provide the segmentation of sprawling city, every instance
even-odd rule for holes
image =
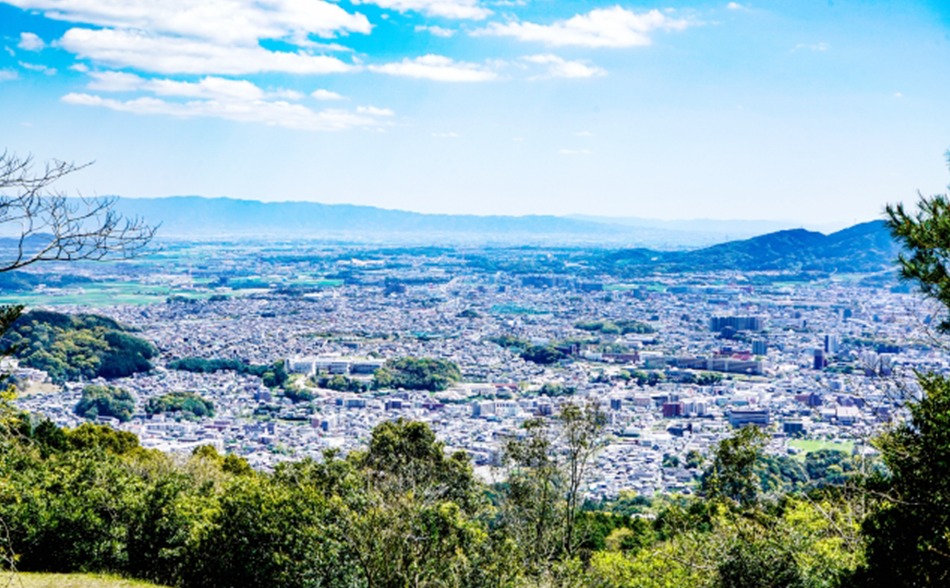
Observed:
[[[596,466],[584,487],[591,498],[614,498],[626,490],[642,495],[694,492],[702,470],[685,468],[690,451],[707,455],[736,428],[751,423],[771,431],[769,453],[795,456],[817,448],[835,448],[857,456],[877,453],[867,440],[903,411],[898,386],[914,370],[946,370],[947,356],[929,336],[932,308],[889,270],[869,274],[729,271],[654,275],[626,282],[579,267],[574,272],[541,274],[483,270],[483,259],[578,255],[575,251],[458,250],[444,249],[394,250],[333,246],[299,255],[249,249],[237,257],[228,246],[204,246],[200,266],[187,258],[192,248],[158,266],[134,263],[83,267],[82,271],[104,273],[93,286],[123,281],[174,292],[159,302],[81,306],[83,285],[35,288],[51,310],[104,315],[131,327],[159,350],[152,369],[114,380],[66,381],[54,387],[45,371],[20,365],[13,373],[29,385],[17,405],[65,427],[77,427],[91,416],[76,409],[85,387],[108,384],[132,392],[136,408],[121,421],[112,415],[94,415],[94,421],[136,434],[144,447],[188,454],[201,444],[245,457],[253,467],[268,471],[281,461],[317,458],[332,447],[347,452],[364,447],[378,423],[402,418],[427,423],[449,449],[466,451],[487,481],[499,476],[505,440],[522,433],[525,420],[557,414],[563,402],[595,401],[607,418]],[[433,388],[426,383],[414,389],[378,384],[377,370],[405,358],[444,360],[458,367],[458,376]],[[234,360],[250,365],[283,364],[288,380],[266,386],[261,376],[228,369],[204,373],[174,368],[181,359]],[[150,400],[171,392],[192,392],[213,403],[213,414],[145,412]]]

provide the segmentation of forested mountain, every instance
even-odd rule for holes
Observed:
[[[802,229],[783,230],[745,240],[729,242],[702,249],[684,252],[641,249],[626,249],[605,254],[602,259],[605,270],[612,270],[618,273],[666,271],[670,272],[734,270],[747,271],[791,270],[810,270],[834,272],[877,271],[892,268],[900,248],[893,240],[882,221],[873,221],[856,225],[829,235]]]
[[[0,341],[1,348],[11,350],[24,366],[47,371],[53,381],[59,383],[69,380],[124,377],[151,369],[150,360],[158,354],[157,349],[149,342],[130,334],[132,330],[107,317],[86,314],[70,315],[41,310],[33,310],[19,318],[8,333]]]

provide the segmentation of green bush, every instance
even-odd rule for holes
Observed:
[[[98,417],[113,417],[122,422],[126,422],[130,420],[135,408],[135,401],[131,393],[123,389],[111,386],[99,386],[91,385],[84,388],[81,399],[74,409],[75,413],[90,420],[94,420]]]

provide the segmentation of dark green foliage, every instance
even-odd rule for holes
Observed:
[[[777,541],[757,540],[737,542],[731,547],[718,568],[718,577],[717,588],[804,588],[805,584],[792,552]]]
[[[652,543],[655,539],[650,522],[643,518],[618,515],[605,512],[582,512],[578,519],[578,534],[581,540],[577,548],[583,552],[599,551],[613,547],[632,554]],[[611,538],[617,538],[619,543],[615,546],[609,545]]]
[[[637,385],[642,387],[647,386],[653,387],[662,382],[666,381],[666,376],[662,372],[654,371],[645,372],[643,371],[637,370],[631,373],[631,377],[636,381]]]
[[[13,346],[15,356],[26,366],[47,371],[53,381],[59,383],[69,380],[124,377],[151,369],[149,361],[159,353],[151,343],[129,334],[130,330],[110,318],[91,315],[69,315],[48,311],[35,310],[21,316],[3,338],[3,346]]]
[[[471,319],[481,318],[481,314],[471,308],[469,308],[464,310],[457,315],[458,318],[462,318]]]
[[[877,496],[885,497],[883,503],[865,522],[864,528],[868,541],[868,567],[865,578],[865,585],[882,587],[941,586],[950,583],[950,461],[950,381],[940,375],[920,373],[918,380],[925,394],[920,401],[910,403],[911,421],[903,424],[879,438],[877,443],[890,476],[880,475],[871,481],[871,487]]]
[[[165,413],[178,413],[186,418],[212,416],[214,415],[214,406],[212,401],[205,399],[193,392],[171,392],[158,397],[150,398],[146,406],[146,412],[150,415]]]
[[[24,571],[106,571],[188,588],[263,586],[278,588],[381,586],[498,586],[500,578],[511,577],[506,564],[511,547],[500,537],[488,539],[483,485],[475,478],[466,453],[447,454],[426,424],[398,421],[377,426],[366,452],[354,452],[345,459],[330,451],[320,463],[310,460],[280,464],[272,474],[255,473],[241,457],[219,455],[211,446],[198,447],[185,465],[155,451],[143,451],[134,435],[91,424],[56,434],[47,422],[23,429],[24,442],[0,447],[4,484],[0,486],[0,517],[19,556],[18,568]]]
[[[43,284],[49,287],[66,288],[80,284],[88,284],[94,281],[89,277],[65,273],[46,273],[38,274],[21,271],[0,272],[0,291],[9,292],[24,292],[33,290],[36,286]]]
[[[888,205],[886,209],[888,217],[887,224],[895,238],[903,243],[904,249],[898,257],[901,279],[916,282],[924,294],[936,300],[945,308],[950,308],[950,270],[948,266],[947,253],[950,249],[950,198],[946,195],[936,195],[929,198],[921,198],[916,215],[908,213],[902,204]],[[939,330],[945,333],[950,332],[950,317],[946,317],[938,326]]]
[[[74,409],[75,413],[90,420],[94,420],[98,417],[113,417],[122,422],[126,422],[130,420],[135,408],[135,401],[131,393],[126,390],[112,386],[99,386],[91,385],[84,388],[81,399]]]
[[[565,354],[551,346],[532,345],[521,352],[521,357],[526,361],[546,365],[555,363],[565,358]]]
[[[340,538],[324,527],[332,522],[332,512],[327,512],[326,500],[316,492],[310,481],[305,478],[298,480],[254,476],[237,478],[230,482],[219,501],[219,505],[191,558],[194,563],[187,571],[185,584],[209,588],[243,586],[296,587],[329,585],[342,586],[356,582],[354,562],[339,562],[339,556],[344,547]],[[310,463],[290,465],[284,469],[305,473]]]
[[[844,484],[855,471],[854,462],[848,454],[840,451],[826,449],[808,453],[805,460],[805,467],[808,478],[814,487],[833,486],[839,486]]]
[[[461,380],[461,373],[457,365],[449,360],[407,357],[386,362],[385,366],[376,371],[374,375],[374,387],[379,388],[402,388],[416,390],[441,391]]]
[[[331,377],[320,377],[317,382],[320,387],[338,391],[360,393],[364,392],[370,389],[370,384],[359,380],[338,374]]]
[[[69,448],[69,442],[65,432],[48,419],[44,419],[37,424],[33,429],[31,435],[40,450],[42,458],[45,458],[52,454],[62,452]]]
[[[70,449],[78,451],[103,451],[117,455],[129,454],[139,447],[138,437],[133,433],[122,431],[117,431],[108,426],[86,423],[74,429],[65,432],[67,442]]]
[[[515,351],[522,350],[530,346],[530,342],[510,335],[502,335],[500,336],[489,337],[488,340],[504,348],[515,350]]]
[[[295,386],[288,386],[284,388],[284,396],[295,403],[312,401],[314,397],[312,392],[306,388]]]
[[[539,394],[551,397],[566,396],[573,396],[577,391],[576,387],[552,383],[545,383],[539,391]]]
[[[704,474],[702,481],[702,488],[707,497],[714,499],[726,499],[742,505],[750,505],[756,501],[759,494],[760,482],[755,470],[767,439],[767,435],[755,426],[746,426],[735,433],[733,437],[723,440],[718,446],[712,462]]]
[[[578,329],[606,334],[648,334],[655,333],[656,329],[649,324],[630,320],[620,320],[618,321],[598,321],[580,322],[573,325]]]
[[[653,522],[653,528],[659,539],[670,539],[681,533],[692,531],[696,531],[705,533],[713,530],[713,517],[715,513],[715,507],[710,501],[699,499],[674,496],[669,502],[657,515]]]
[[[698,451],[694,450],[687,451],[686,459],[685,468],[690,469],[696,469],[702,466],[704,459],[702,455]]]
[[[810,480],[807,470],[798,460],[785,456],[760,455],[755,468],[755,473],[760,481],[759,487],[761,491],[769,493],[782,493],[806,488]]]
[[[248,364],[238,359],[207,359],[195,357],[187,357],[170,361],[167,365],[169,369],[201,373],[212,373],[220,371],[234,371],[240,374],[248,374],[257,376],[262,378],[264,385],[272,388],[283,386],[289,379],[284,362],[280,360],[271,365],[258,365]]]
[[[242,373],[255,367],[245,363],[237,359],[207,359],[195,357],[187,357],[170,361],[167,365],[168,369],[200,373],[212,373],[227,370],[234,371]]]

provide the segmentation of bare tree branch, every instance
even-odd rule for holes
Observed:
[[[114,210],[117,197],[69,197],[63,192],[53,188],[55,183],[68,175],[86,168],[89,164],[79,165],[57,160],[48,161],[39,170],[31,156],[23,158],[5,151],[0,155],[0,237],[12,237],[13,245],[0,251],[0,273],[15,270],[43,261],[61,261],[127,259],[140,253],[152,239],[157,227],[149,227],[140,217],[126,218]]]

